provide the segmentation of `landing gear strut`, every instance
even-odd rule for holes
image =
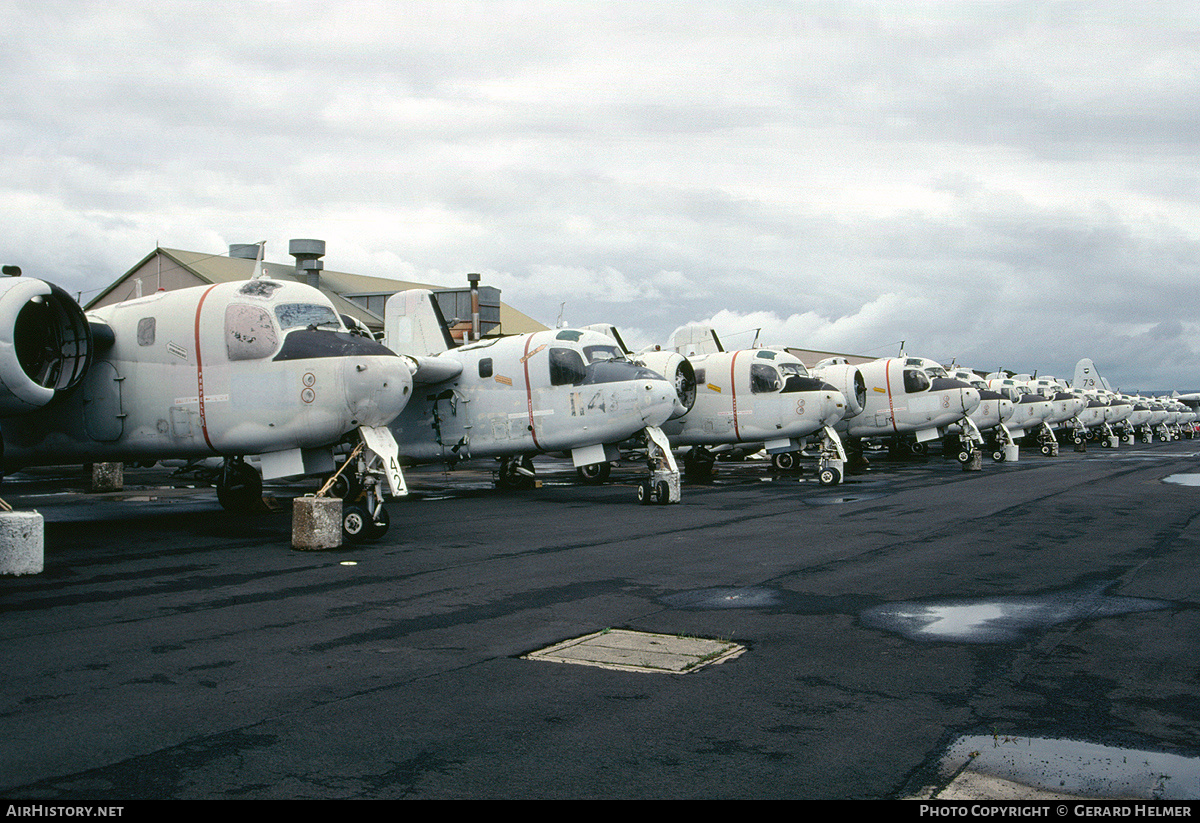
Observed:
[[[818,461],[818,483],[824,486],[837,485],[842,482],[845,469],[848,460],[846,451],[839,436],[833,428],[826,426],[821,430],[821,449]]]
[[[645,429],[649,478],[638,486],[637,494],[638,502],[644,505],[654,501],[662,505],[680,502],[680,475],[666,435],[658,427],[649,427]]]
[[[384,505],[384,482],[396,496],[408,494],[399,466],[395,443],[389,433],[383,434],[379,429],[362,429],[363,443],[356,447],[340,470],[326,480],[319,494],[329,493],[343,499],[342,524],[343,543],[356,543],[377,540],[389,531],[390,517]]]

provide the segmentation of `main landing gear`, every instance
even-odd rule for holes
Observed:
[[[494,482],[497,489],[506,490],[527,490],[535,488],[537,483],[531,456],[527,455],[501,458]]]
[[[612,464],[608,461],[604,462],[581,466],[576,469],[577,475],[581,482],[590,485],[598,485],[607,481],[611,473]]]
[[[224,510],[236,513],[255,513],[267,511],[262,498],[262,479],[258,471],[244,461],[243,457],[231,457],[225,459],[219,476],[216,483],[218,501]]]
[[[684,474],[691,480],[702,482],[711,481],[715,473],[715,467],[716,457],[707,449],[702,446],[694,446],[684,455]],[[788,458],[794,461],[794,455],[790,453],[774,455],[774,458]]]

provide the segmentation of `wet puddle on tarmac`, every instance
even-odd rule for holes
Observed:
[[[1192,799],[1200,796],[1200,758],[1111,746],[1075,740],[986,734],[959,737],[946,751],[940,763],[940,778],[947,781],[966,771],[1048,791],[1085,797],[1159,800]]]
[[[1169,601],[1106,595],[1102,587],[1070,590],[1034,596],[1001,598],[977,601],[921,602],[914,601],[890,603],[864,610],[860,616],[864,625],[897,633],[914,640],[980,643],[1004,643],[1020,641],[1029,634],[1064,623],[1169,608]]]

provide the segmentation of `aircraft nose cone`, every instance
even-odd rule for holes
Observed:
[[[977,408],[981,404],[981,399],[979,391],[973,387],[969,387],[960,389],[961,393],[963,408],[965,413],[969,414]]]
[[[831,426],[843,419],[847,409],[846,399],[842,392],[835,390],[827,390],[823,396],[820,419],[822,424]]]
[[[374,427],[387,425],[402,411],[412,393],[412,383],[411,372],[403,359],[395,356],[364,356],[348,358],[344,366],[343,377],[346,400],[354,425]]]
[[[659,427],[675,414],[678,396],[674,386],[664,379],[645,379],[640,381],[639,392],[639,405],[644,426]]]

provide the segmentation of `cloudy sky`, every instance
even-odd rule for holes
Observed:
[[[0,258],[89,297],[159,245],[221,254],[231,244],[267,239],[268,258],[286,262],[288,238],[324,238],[329,269],[454,285],[476,270],[513,305],[548,324],[612,321],[639,345],[662,341],[681,323],[711,320],[730,345],[764,342],[882,356],[898,351],[971,365],[1069,375],[1083,355],[1123,389],[1200,388],[1200,6],[1138,2],[772,2],[768,0],[326,2],[0,1]]]

